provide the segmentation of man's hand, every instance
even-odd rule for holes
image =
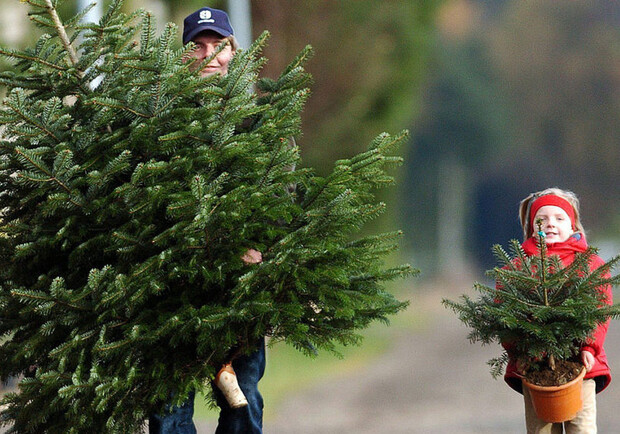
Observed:
[[[254,249],[248,249],[241,257],[241,258],[245,265],[257,264],[262,262],[262,256],[261,252]]]

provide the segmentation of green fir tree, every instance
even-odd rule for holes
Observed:
[[[188,49],[178,48],[176,27],[170,23],[161,35],[156,35],[153,17],[148,12],[121,13],[121,0],[115,0],[99,23],[81,24],[79,15],[63,22],[56,14],[57,0],[29,0],[32,20],[48,32],[27,50],[0,49],[0,53],[14,62],[16,70],[0,74],[8,93],[0,110],[0,335],[0,377],[23,376],[16,391],[3,398],[2,423],[21,433],[138,432],[150,413],[160,411],[174,390],[177,404],[192,390],[203,390],[233,347],[245,352],[262,336],[285,342],[312,356],[320,349],[335,351],[335,344],[360,344],[360,330],[377,320],[383,321],[407,306],[385,290],[385,282],[416,273],[408,266],[387,267],[385,257],[397,248],[398,232],[362,237],[359,230],[385,208],[372,196],[375,189],[394,182],[385,169],[402,161],[393,153],[407,135],[379,135],[365,153],[337,162],[329,177],[317,177],[310,168],[299,168],[299,150],[287,138],[300,134],[300,113],[309,94],[310,77],[302,67],[312,51],[306,48],[277,79],[259,78],[266,32],[252,46],[233,57],[227,77],[200,78],[183,59]],[[262,264],[246,266],[240,258],[249,247],[263,252]]]
[[[597,252],[596,248],[590,246],[584,253],[577,253],[573,262],[564,267],[558,255],[548,255],[544,236],[539,223],[538,255],[527,256],[518,240],[512,240],[509,253],[500,244],[492,247],[499,265],[486,273],[496,282],[495,288],[477,282],[473,287],[480,295],[476,300],[464,294],[459,301],[443,300],[443,304],[454,311],[462,322],[471,328],[468,338],[473,342],[506,344],[501,355],[488,361],[492,376],[496,379],[503,371],[509,358],[516,359],[526,371],[555,370],[556,362],[574,359],[582,346],[592,334],[597,326],[612,318],[620,318],[620,304],[612,305],[607,303],[605,292],[600,288],[618,284],[620,276],[612,276],[611,272],[620,260],[618,255],[594,270],[590,270],[591,259]]]

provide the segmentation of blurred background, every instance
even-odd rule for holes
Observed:
[[[392,327],[371,327],[361,348],[343,350],[344,360],[325,355],[310,361],[279,344],[270,349],[267,377],[262,381],[266,401],[265,432],[523,432],[521,397],[490,377],[484,362],[500,350],[469,346],[465,331],[440,305],[441,296],[453,298],[470,289],[495,263],[490,248],[494,244],[522,238],[516,211],[520,200],[531,192],[554,186],[575,191],[580,198],[582,217],[590,243],[600,248],[604,260],[620,252],[620,3],[616,0],[579,1],[569,0],[303,0],[125,0],[127,12],[141,7],[154,12],[161,30],[169,20],[181,26],[184,17],[204,5],[228,10],[243,47],[246,29],[248,42],[265,30],[271,31],[263,75],[275,77],[305,45],[311,44],[316,54],[307,66],[315,81],[303,118],[303,135],[298,138],[304,164],[328,174],[335,160],[361,152],[378,133],[410,130],[410,141],[401,152],[406,162],[396,171],[397,185],[377,193],[388,205],[388,211],[369,231],[403,229],[406,235],[396,262],[408,262],[422,271],[421,276],[399,284],[393,289],[413,303],[407,312],[394,319]],[[27,19],[27,7],[17,0],[0,0],[0,45],[26,47],[36,36]],[[620,422],[611,407],[613,391],[601,394],[599,428],[603,432],[620,432]],[[458,389],[440,394],[446,377],[463,383],[479,374],[483,385],[471,392]],[[620,357],[611,357],[620,345],[613,323],[607,345],[612,365],[620,373]],[[212,432],[215,413],[200,407],[196,417],[203,432]],[[458,426],[438,423],[446,409],[457,410]],[[66,0],[61,8],[67,16],[89,2]],[[421,393],[434,397],[434,404],[416,404]],[[376,389],[387,381],[393,393],[382,394]],[[460,360],[459,365],[442,366],[450,360]],[[500,410],[491,418],[488,407]]]

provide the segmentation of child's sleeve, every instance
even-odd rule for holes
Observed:
[[[582,348],[582,351],[590,351],[594,356],[598,356],[602,349],[611,319],[608,319],[607,321],[597,326],[592,336]],[[613,294],[611,285],[604,285],[599,289],[605,294],[605,304],[612,305],[613,303]],[[596,260],[592,262],[591,269],[594,270],[605,263],[598,257],[595,257]],[[606,273],[603,277],[608,278],[610,277],[610,273]]]

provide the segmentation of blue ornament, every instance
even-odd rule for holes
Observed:
[[[538,231],[538,234],[540,238],[545,238],[546,236],[546,234],[542,231]]]

